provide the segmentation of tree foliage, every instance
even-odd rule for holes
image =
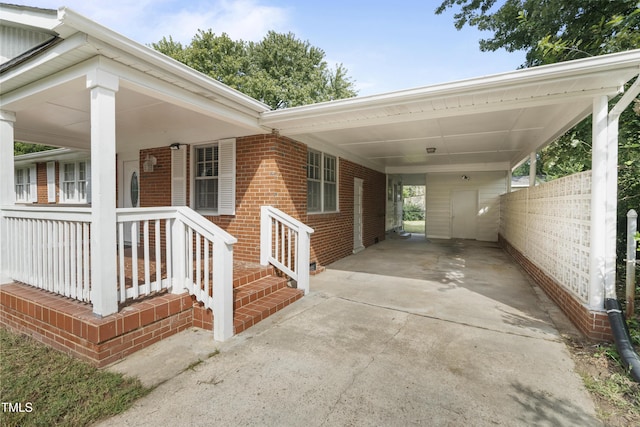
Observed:
[[[493,37],[480,40],[480,49],[484,51],[493,51],[503,48],[510,52],[521,50],[526,51],[526,67],[633,49],[638,47],[640,27],[640,12],[637,0],[508,0],[499,2],[495,0],[444,0],[435,12],[439,14],[450,8],[460,7],[454,15],[454,24],[458,30],[467,25],[474,26],[481,30],[493,33]]]
[[[52,147],[40,144],[34,144],[15,141],[14,144],[14,156],[31,153],[49,150],[56,147]]]
[[[225,33],[219,36],[210,30],[206,31],[200,30],[193,38],[190,44],[185,46],[169,37],[152,44],[153,48],[223,83],[267,104],[274,109],[278,109],[355,96],[354,85],[342,64],[338,64],[333,70],[326,64],[324,51],[311,45],[308,41],[301,41],[292,33],[283,34],[271,31],[259,42],[247,42],[240,40],[233,40]]]

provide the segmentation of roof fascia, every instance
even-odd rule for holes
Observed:
[[[269,106],[214,80],[207,76],[159,52],[131,40],[87,18],[68,8],[60,8],[58,18],[62,26],[56,29],[61,31],[73,29],[87,34],[98,48],[102,47],[111,46],[151,65],[188,81],[216,94],[222,98],[226,98],[258,113],[270,110]],[[104,43],[101,47],[100,42]]]
[[[611,70],[637,70],[640,65],[640,49],[630,51],[517,70],[504,73],[418,88],[362,97],[358,97],[321,103],[281,110],[266,111],[262,115],[264,124],[279,120],[303,118],[370,108],[374,108],[411,102],[416,100],[435,99],[451,96],[480,94],[484,92],[496,90],[506,90],[516,87],[530,86],[544,82],[556,82]],[[620,81],[618,87],[625,82]]]
[[[49,9],[18,5],[0,3],[0,22],[6,25],[34,30],[48,33],[55,35],[54,29],[59,23],[57,17],[57,11],[54,9]]]
[[[66,148],[55,149],[18,155],[14,157],[14,162],[17,164],[23,164],[66,159],[86,157],[89,153],[87,150],[83,150]]]

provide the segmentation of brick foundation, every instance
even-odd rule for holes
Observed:
[[[178,295],[168,294],[133,304],[122,309],[119,313],[103,318],[96,317],[92,312],[91,306],[30,287],[18,284],[8,284],[0,287],[0,324],[12,330],[26,334],[43,343],[100,367],[110,364],[165,338],[192,326],[192,297],[186,294]]]
[[[527,272],[537,285],[541,287],[545,292],[561,309],[573,323],[584,335],[593,340],[611,342],[613,341],[613,336],[606,311],[591,311],[576,299],[556,281],[545,273],[515,248],[501,235],[499,235],[499,243],[503,249],[513,257],[523,268]]]

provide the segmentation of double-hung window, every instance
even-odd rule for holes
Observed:
[[[219,167],[219,154],[218,145],[213,146],[197,147],[195,151],[196,156],[195,163],[195,206],[197,210],[207,210],[218,211],[218,189]]]
[[[61,200],[65,203],[88,203],[88,184],[89,170],[87,161],[77,161],[73,162],[61,163],[60,176]]]
[[[307,202],[308,212],[334,212],[338,210],[337,199],[337,159],[333,156],[309,149],[307,159]]]
[[[19,168],[15,169],[15,186],[16,202],[36,202],[36,196],[35,192],[36,182],[35,164],[34,166],[23,168]]]

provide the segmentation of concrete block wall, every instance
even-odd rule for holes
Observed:
[[[613,335],[606,311],[594,311],[590,310],[579,301],[568,291],[550,276],[537,266],[512,245],[501,235],[499,235],[499,243],[523,268],[527,272],[537,285],[541,287],[545,292],[583,334],[589,338],[598,341],[613,342]]]

